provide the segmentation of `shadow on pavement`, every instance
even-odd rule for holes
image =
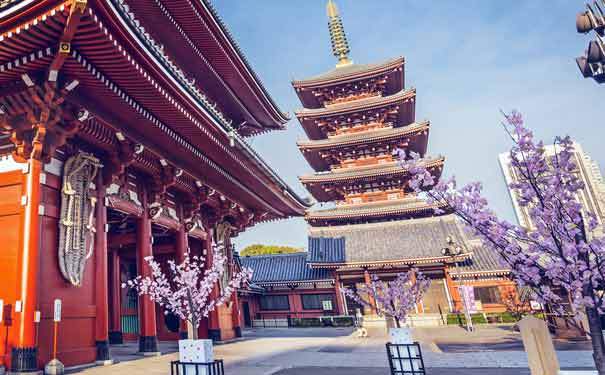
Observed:
[[[334,367],[297,367],[299,368],[285,369],[274,373],[274,375],[306,375],[310,374],[317,375],[389,375],[391,371],[387,368],[356,368]],[[530,370],[527,368],[427,368],[427,375],[530,375]],[[575,370],[588,370],[590,369],[576,368]]]

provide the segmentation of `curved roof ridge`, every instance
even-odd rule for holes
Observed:
[[[412,87],[410,88],[405,88],[393,94],[386,96],[377,96],[356,101],[352,101],[336,104],[329,107],[313,108],[303,108],[295,111],[295,116],[298,118],[306,116],[321,116],[333,114],[353,112],[357,112],[379,106],[395,103],[399,100],[406,99],[406,97],[415,97],[416,93],[416,88]]]
[[[229,29],[210,0],[198,0],[207,8],[221,30],[226,37],[227,41],[230,43],[237,55],[241,60],[246,68],[250,73],[252,77],[256,82],[258,86],[269,102],[273,107],[277,115],[281,117],[277,119],[283,124],[289,121],[290,118],[288,113],[281,110],[274,98],[270,94],[258,75],[236,41]]]
[[[344,143],[352,143],[363,140],[373,141],[371,140],[405,135],[411,132],[418,131],[430,125],[428,119],[420,122],[416,122],[400,127],[391,127],[368,130],[368,131],[354,133],[341,135],[318,140],[301,140],[297,141],[297,145],[301,148],[318,148],[329,145]]]
[[[306,256],[307,252],[305,251],[299,251],[301,252],[285,253],[266,254],[256,255],[241,255],[240,253],[240,259],[261,258],[277,257],[296,256]]]
[[[360,76],[373,75],[379,74],[390,69],[404,64],[406,59],[402,56],[399,56],[380,63],[358,64],[352,64],[332,69],[329,71],[309,78],[292,81],[292,85],[295,87],[309,86],[315,84],[320,84],[333,81],[339,81]]]

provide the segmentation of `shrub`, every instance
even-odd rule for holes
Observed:
[[[318,327],[322,325],[322,324],[319,318],[292,318],[291,321],[292,326],[299,327]]]

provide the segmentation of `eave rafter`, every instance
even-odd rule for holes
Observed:
[[[110,90],[134,109],[134,113],[145,118],[169,135],[178,135],[156,119],[143,106],[136,102],[123,91],[107,76],[99,78],[103,69],[95,68],[78,50],[80,44],[85,45],[91,42],[90,37],[94,31],[97,35],[101,26],[101,32],[110,40],[112,45],[118,47],[119,43],[115,36],[111,37],[111,32],[97,20],[92,9],[85,7],[86,2],[75,1],[62,4],[22,26],[19,32],[0,35],[0,48],[6,48],[10,44],[21,44],[21,49],[26,50],[30,47],[27,40],[42,27],[50,23],[55,29],[58,23],[62,24],[64,31],[56,35],[49,33],[42,40],[46,40],[57,47],[49,47],[51,52],[48,56],[49,48],[45,49],[41,56],[36,56],[35,66],[29,68],[22,63],[39,52],[35,52],[15,59],[16,64],[0,65],[0,77],[4,79],[11,74],[16,75],[13,79],[18,79],[23,70],[36,72],[45,71],[44,76],[32,73],[31,79],[36,87],[46,89],[51,86],[44,79],[54,79],[56,83],[56,93],[51,96],[58,102],[50,102],[43,94],[40,101],[30,97],[31,102],[40,106],[40,113],[47,111],[43,106],[51,107],[57,104],[63,112],[61,125],[46,140],[72,137],[76,134],[80,138],[91,137],[95,134],[84,134],[80,137],[78,131],[89,121],[80,119],[83,111],[96,120],[103,119],[94,111],[89,109],[75,98],[79,96],[76,91],[73,95],[65,91],[68,86],[74,85],[68,91],[78,86],[80,90],[83,85],[77,86],[78,82],[73,80],[65,84],[70,78],[82,76],[82,81],[92,82],[91,78],[96,78]],[[231,158],[241,167],[250,171],[250,175],[260,183],[269,187],[277,198],[268,197],[269,193],[262,191],[257,194],[249,180],[243,183],[231,176],[232,169],[227,169],[207,158],[198,150],[182,138],[176,137],[175,141],[184,146],[186,150],[194,155],[193,159],[199,158],[205,164],[209,164],[215,168],[221,176],[214,179],[224,178],[234,187],[245,192],[247,198],[249,194],[252,199],[246,203],[254,206],[254,212],[237,201],[236,216],[243,221],[261,221],[288,216],[283,211],[285,205],[303,210],[304,204],[299,203],[300,207],[292,204],[293,198],[288,196],[289,192],[278,183],[268,182],[268,178],[275,179],[264,172],[258,175],[255,163],[260,163],[245,153],[243,157],[238,141],[235,149],[227,147],[225,140],[215,133],[209,134],[211,141],[226,148],[224,154]],[[141,154],[136,154],[136,148],[142,145],[138,136],[124,132],[126,142],[111,140],[111,147],[106,147],[103,151],[107,157],[104,162],[108,176],[104,179],[110,182],[111,176],[123,174],[127,168],[134,168],[148,174],[161,170],[158,166],[161,153],[156,152],[152,145]],[[195,194],[195,187],[192,182],[199,178],[196,173],[184,170],[184,178],[174,178],[170,172],[164,172],[159,179],[160,184],[159,193],[164,194],[169,190],[181,195]],[[12,107],[6,106],[0,117],[6,133],[15,119],[9,119]],[[23,81],[13,88],[14,95],[22,96],[24,92],[31,96],[30,90],[26,89]],[[175,98],[167,100],[166,106],[174,105],[179,113],[187,104]],[[33,135],[25,135],[21,137],[33,144],[34,138],[39,142],[43,137]],[[121,48],[117,58],[125,57],[132,49]],[[78,23],[83,20],[75,15],[80,14],[85,10],[88,15],[78,29]],[[116,134],[125,128],[121,125],[116,127],[114,121],[110,126]],[[171,160],[171,168],[178,170],[178,162]],[[217,205],[216,198],[206,201],[213,207]],[[149,72],[145,72],[143,82],[153,75]],[[186,117],[192,121],[197,116],[185,113]],[[49,120],[57,117],[51,110],[48,115]],[[129,61],[138,61],[132,56],[128,56]],[[68,67],[67,73],[62,70],[64,64]],[[236,197],[229,197],[230,202],[235,202]],[[133,72],[139,72],[138,67],[143,65],[137,65]],[[163,86],[156,81],[155,87]],[[152,164],[148,157],[155,158]],[[219,195],[227,196],[225,192],[220,192]],[[37,111],[29,111],[35,116]],[[117,52],[112,49],[107,53]],[[3,90],[4,94],[9,90]],[[30,152],[24,149],[24,153]],[[104,123],[104,127],[109,125]],[[63,143],[59,143],[55,148]]]

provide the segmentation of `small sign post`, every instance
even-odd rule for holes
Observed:
[[[35,343],[36,347],[38,346],[39,328],[39,324],[41,319],[41,315],[40,311],[36,310],[34,314],[35,333]]]
[[[58,328],[58,324],[61,320],[61,308],[62,303],[60,299],[55,299],[54,304],[54,319],[53,325],[54,323],[53,345],[53,359],[54,359],[58,358],[56,356]]]
[[[8,345],[9,328],[12,324],[12,304],[4,304],[2,310],[2,323],[5,327],[5,336],[4,351],[4,355],[6,358]]]
[[[58,324],[61,320],[61,316],[62,302],[60,299],[55,299],[54,303],[53,326],[54,324],[53,337],[53,358],[45,367],[45,374],[50,375],[60,375],[64,374],[64,366],[57,358],[57,344],[58,328]]]

